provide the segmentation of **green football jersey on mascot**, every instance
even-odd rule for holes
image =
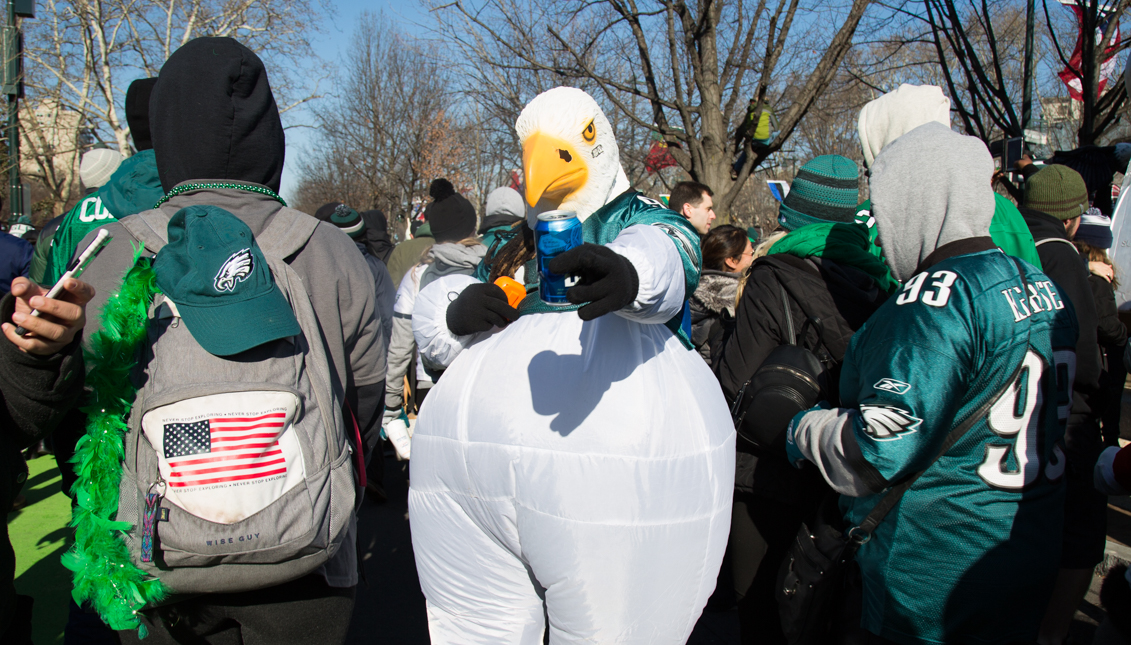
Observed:
[[[862,626],[895,642],[998,643],[1027,641],[1037,634],[1012,633],[1018,624],[1038,626],[1056,575],[1060,551],[1065,461],[1062,444],[1075,366],[1076,319],[1070,302],[1038,268],[993,249],[949,258],[912,277],[855,335],[845,358],[840,387],[843,408],[859,408],[854,430],[864,471],[883,478],[874,489],[902,480],[932,463],[949,432],[994,396],[990,409],[945,455],[927,469],[857,553],[865,589]],[[858,525],[884,493],[841,500],[849,525]],[[994,614],[1029,615],[1032,620],[994,621]],[[1025,284],[1019,279],[1019,266],[1024,268]]]
[[[683,263],[685,294],[693,294],[698,285],[701,263],[699,237],[686,218],[668,209],[661,203],[635,190],[629,189],[596,211],[582,223],[583,242],[604,245],[613,241],[621,231],[631,226],[640,225],[656,226],[672,239]],[[539,282],[535,260],[529,260],[524,267],[524,279],[527,295],[518,307],[520,315],[577,310],[581,305],[549,305],[541,301],[538,291]],[[690,311],[686,303],[681,313],[664,324],[690,349]],[[489,277],[491,260],[506,243],[494,245],[494,253],[483,259],[473,276],[485,283]]]

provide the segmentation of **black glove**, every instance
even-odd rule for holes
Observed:
[[[577,310],[581,319],[587,321],[621,309],[633,302],[636,298],[639,287],[639,276],[632,264],[624,257],[604,246],[587,243],[559,255],[549,263],[548,269],[555,274],[579,276],[580,281],[566,292],[568,301],[575,304],[590,303]]]
[[[449,306],[446,315],[446,324],[453,335],[460,336],[487,331],[495,327],[503,327],[520,316],[518,311],[509,305],[505,292],[498,285],[487,283],[470,284]]]

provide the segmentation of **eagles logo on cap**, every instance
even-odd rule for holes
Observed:
[[[180,210],[168,221],[168,244],[158,252],[153,265],[157,283],[165,297],[173,302],[193,338],[208,352],[217,356],[230,356],[277,339],[298,335],[301,331],[290,305],[274,280],[267,262],[247,225],[231,213],[215,206],[192,206]]]
[[[233,254],[221,267],[214,280],[215,289],[220,292],[233,290],[237,282],[241,282],[249,276],[254,268],[254,261],[249,247]]]

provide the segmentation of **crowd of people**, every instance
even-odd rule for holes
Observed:
[[[284,158],[283,129],[264,65],[256,54],[231,38],[197,38],[171,54],[157,78],[134,81],[124,105],[136,153],[91,149],[80,170],[89,195],[40,230],[35,245],[2,234],[0,377],[0,504],[14,504],[28,475],[22,451],[49,437],[73,506],[74,544],[63,560],[75,579],[66,642],[344,643],[358,582],[356,516],[364,497],[382,504],[385,452],[411,464],[410,522],[433,643],[685,643],[702,611],[737,609],[742,643],[1063,643],[1105,551],[1107,496],[1131,494],[1131,448],[1119,448],[1128,331],[1118,316],[1111,260],[1114,176],[1131,162],[1131,145],[1087,148],[1020,162],[1010,183],[981,141],[951,130],[949,102],[938,87],[905,85],[866,104],[858,118],[864,165],[839,155],[817,156],[800,167],[780,205],[773,233],[716,224],[712,187],[688,180],[674,186],[665,204],[631,189],[612,131],[595,100],[579,90],[558,87],[533,99],[515,124],[524,159],[523,186],[493,189],[481,214],[448,179],[432,180],[421,223],[394,245],[384,213],[331,201],[310,216],[289,208],[278,194]],[[30,643],[32,603],[12,586],[16,556],[5,538],[0,566],[0,643]],[[1103,581],[1106,618],[1093,643],[1131,643],[1131,572],[1118,566]],[[535,233],[540,213],[571,210],[580,221],[577,244],[547,259]],[[769,135],[771,113],[753,101],[735,150]],[[568,275],[567,304],[547,304],[540,295],[541,279]],[[111,238],[78,278],[74,261],[104,230]]]

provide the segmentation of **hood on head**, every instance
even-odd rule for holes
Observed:
[[[595,100],[582,90],[568,87],[557,87],[540,94],[528,103],[518,118],[515,127],[523,152],[523,166],[527,222],[533,228],[536,224],[538,214],[557,209],[575,211],[581,221],[630,187],[619,160],[619,151],[610,123]]]
[[[99,189],[98,195],[104,207],[118,219],[150,209],[164,196],[153,149],[140,151],[124,161],[106,184]]]
[[[881,150],[903,135],[929,122],[936,122],[950,128],[950,102],[939,87],[930,85],[924,86],[903,84],[898,88],[868,103],[861,109],[858,122],[858,132],[866,165],[870,167]]]
[[[486,209],[482,224],[478,232],[481,236],[491,229],[501,226],[509,226],[525,218],[526,207],[522,196],[515,190],[506,185],[495,189],[489,193],[486,203]]]
[[[157,82],[157,78],[145,78],[133,81],[128,88],[125,99],[125,106],[126,118],[134,144],[135,149],[139,152],[152,148],[151,128],[149,123],[150,101],[152,91]]]
[[[365,245],[371,254],[386,263],[393,250],[394,246],[389,236],[387,218],[381,210],[369,210],[361,213],[362,218],[366,224],[366,230]]]
[[[263,62],[255,53],[230,37],[202,37],[190,41],[171,55],[162,68],[151,97],[149,118],[162,186],[167,192],[179,183],[191,180],[234,180],[262,184],[274,191],[279,190],[285,152],[285,136]]]
[[[478,243],[472,244],[466,244],[459,242],[437,242],[430,247],[427,256],[433,263],[437,265],[437,269],[447,272],[453,269],[474,270],[479,264],[488,249],[483,245]]]
[[[905,282],[925,258],[944,244],[967,238],[987,236],[996,204],[991,182],[994,166],[986,146],[978,139],[958,134],[938,123],[928,123],[913,130],[886,147],[873,163],[870,179],[872,214],[876,221],[878,239],[886,261],[896,279]]]

